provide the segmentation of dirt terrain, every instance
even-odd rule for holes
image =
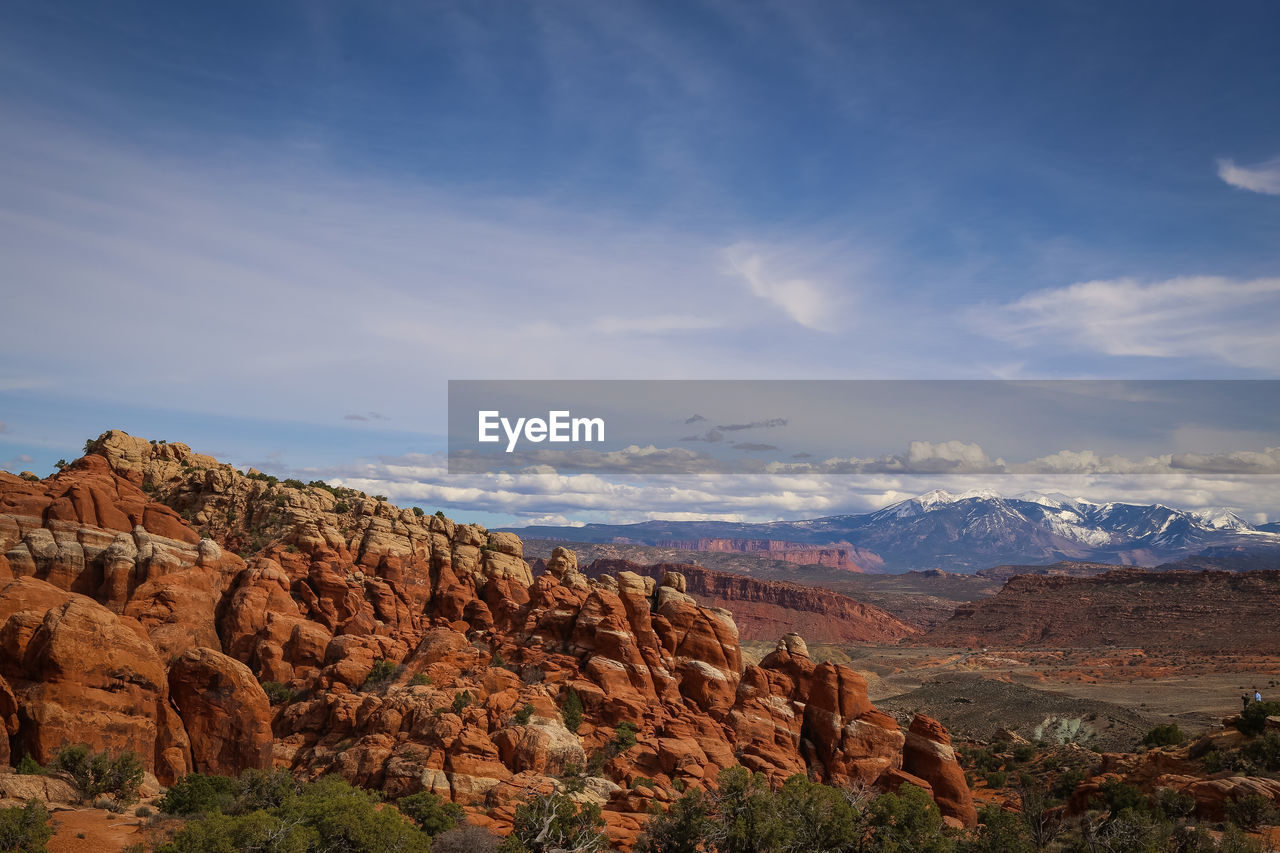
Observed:
[[[957,608],[954,616],[921,639],[925,645],[1003,648],[1044,648],[1139,647],[1175,657],[1189,652],[1206,655],[1267,655],[1275,650],[1274,638],[1280,630],[1280,571],[1225,572],[1221,571],[1157,571],[1121,569],[1090,577],[1019,575],[1009,579],[997,595]]]
[[[903,710],[917,701],[921,708],[934,707],[940,720],[949,726],[965,726],[968,713],[977,705],[991,714],[989,729],[1012,728],[1032,740],[1030,733],[1003,719],[1017,719],[1028,696],[1016,691],[989,691],[982,682],[992,682],[1044,694],[1034,702],[1060,715],[1075,715],[1081,701],[1107,706],[1084,711],[1116,720],[1111,735],[1129,731],[1127,721],[1139,717],[1150,723],[1138,736],[1158,723],[1175,722],[1188,734],[1202,732],[1241,710],[1241,693],[1260,691],[1266,700],[1280,698],[1280,656],[1153,655],[1140,649],[1042,649],[983,651],[929,647],[885,646],[839,647],[816,645],[809,649],[814,660],[833,659],[865,674],[870,697],[888,709]],[[1110,735],[1092,745],[1106,741],[1107,748],[1132,749],[1134,743],[1112,743]],[[936,697],[953,694],[952,708],[933,703]],[[971,734],[989,739],[991,732],[979,729]]]

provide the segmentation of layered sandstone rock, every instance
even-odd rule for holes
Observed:
[[[712,785],[721,770],[740,763],[778,782],[799,771],[834,784],[892,783],[910,775],[934,790],[947,816],[971,824],[972,806],[940,726],[920,724],[907,734],[869,703],[863,679],[848,667],[810,662],[803,639],[789,634],[759,666],[743,666],[737,625],[730,611],[698,602],[694,578],[684,571],[655,577],[624,569],[589,581],[570,550],[557,549],[544,574],[534,580],[518,537],[397,508],[350,490],[244,474],[179,444],[151,443],[116,432],[96,440],[93,454],[40,484],[0,475],[0,542],[12,580],[0,589],[0,671],[13,696],[0,687],[0,722],[41,761],[71,737],[95,748],[134,749],[166,783],[189,769],[225,773],[274,764],[308,775],[333,772],[394,797],[426,789],[466,805],[480,821],[500,831],[509,825],[518,798],[574,768],[599,767],[579,796],[600,803],[618,844],[634,839],[650,806],[671,802],[678,787]],[[637,729],[635,745],[619,746],[614,731],[624,721]],[[272,709],[259,682],[277,682],[276,695],[295,697]],[[583,707],[582,722],[570,730],[563,710],[575,701]]]

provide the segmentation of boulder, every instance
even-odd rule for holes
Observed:
[[[269,769],[272,765],[272,738],[270,705],[263,690],[250,670],[243,664],[217,651],[205,647],[184,652],[172,665],[168,674],[170,696],[180,715],[190,741],[193,764],[198,772],[235,776],[247,769]]]

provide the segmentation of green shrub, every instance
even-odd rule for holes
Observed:
[[[1259,767],[1268,770],[1280,770],[1280,732],[1272,731],[1266,731],[1262,736],[1242,746],[1240,752],[1244,757]]]
[[[425,516],[425,512],[422,508],[417,506],[413,506],[412,510],[415,516],[421,518]]]
[[[506,662],[500,651],[495,651],[491,657],[490,666],[500,668],[505,666]]]
[[[288,478],[282,481],[282,485],[287,487],[301,490],[301,489],[305,488],[303,482],[295,478]]]
[[[430,676],[425,673],[415,673],[410,680],[410,685],[417,686],[429,685],[433,682]]]
[[[238,793],[237,780],[222,776],[191,773],[178,779],[161,798],[157,804],[161,811],[167,814],[184,816],[195,815],[217,811],[229,811]]]
[[[437,517],[441,519],[446,519],[446,517],[442,510],[438,510],[433,514]]]
[[[764,777],[738,766],[721,772],[715,789],[686,792],[664,812],[654,810],[635,849],[637,853],[732,853],[787,851],[814,853],[861,851],[883,853],[949,853],[957,848],[935,803],[924,790],[906,784],[896,793],[868,800],[868,795],[812,782],[800,773],[786,780],[779,791],[771,790]],[[1035,848],[1023,846],[1004,846],[995,842],[967,849],[1018,853]],[[1000,838],[1020,836],[1017,832],[1001,834]]]
[[[23,806],[0,808],[0,850],[15,853],[46,853],[46,842],[53,836],[49,821],[49,813],[45,806],[33,798]]]
[[[187,823],[171,842],[157,848],[157,853],[233,853],[256,850],[278,853],[309,853],[313,851],[341,851],[345,853],[381,853],[394,850],[403,853],[428,853],[430,838],[396,809],[379,807],[378,795],[354,788],[339,777],[330,775],[303,786],[282,783],[278,774],[261,774],[254,777],[260,789],[256,798],[246,787],[231,811],[235,813],[210,812]]]
[[[1277,811],[1271,799],[1258,794],[1249,794],[1226,803],[1225,812],[1228,820],[1244,828],[1252,830],[1264,825],[1273,825],[1280,821]]]
[[[1170,723],[1157,725],[1143,737],[1141,744],[1148,746],[1175,746],[1185,742],[1185,736],[1176,723]]]
[[[1022,815],[1007,811],[999,806],[987,805],[979,813],[979,826],[972,839],[964,846],[965,853],[1033,853],[1037,850]]]
[[[373,495],[372,497],[375,501],[382,502],[386,502],[389,498],[385,495],[377,494],[379,495]]]
[[[511,833],[498,848],[503,853],[549,853],[553,851],[573,851],[577,853],[594,853],[608,849],[608,840],[603,831],[604,823],[599,805],[592,803],[579,804],[563,792],[549,795],[532,795],[516,808]]]
[[[429,792],[423,791],[400,799],[396,804],[400,812],[414,821],[426,835],[433,837],[453,828],[465,820],[465,812],[460,805],[445,800]]]
[[[1014,760],[1021,763],[1025,763],[1034,759],[1035,755],[1035,747],[1030,744],[1019,744],[1013,748],[1012,753]]]
[[[44,768],[29,754],[25,754],[15,769],[17,774],[22,775],[41,775],[45,773]]]
[[[1008,776],[1007,772],[1003,771],[992,771],[984,774],[984,778],[988,786],[994,788],[1003,788],[1007,782]]]
[[[374,661],[373,667],[363,683],[362,689],[368,690],[390,679],[396,672],[397,666],[393,661],[378,659]]]
[[[560,710],[565,726],[571,732],[576,732],[583,720],[583,706],[579,694],[572,688],[568,688]]]
[[[1280,702],[1250,702],[1242,712],[1236,723],[1236,728],[1246,735],[1255,736],[1260,734],[1264,731],[1267,717],[1280,714]]]
[[[1194,795],[1186,791],[1179,791],[1169,788],[1164,788],[1157,793],[1155,799],[1155,809],[1167,819],[1174,821],[1179,821],[1190,817],[1194,812],[1196,804]]]
[[[1149,806],[1148,798],[1134,785],[1113,779],[1104,781],[1100,787],[1100,794],[1107,807],[1113,814],[1121,812],[1127,809],[1135,812],[1148,810]]]
[[[513,714],[513,721],[518,725],[526,725],[530,720],[535,709],[532,704],[526,703]]]
[[[69,773],[76,785],[82,802],[91,801],[103,794],[109,794],[120,802],[131,802],[135,800],[145,772],[139,757],[129,750],[113,758],[107,752],[91,753],[86,745],[63,746],[49,768]]]
[[[271,705],[281,705],[289,703],[294,698],[294,690],[289,686],[273,681],[261,682],[261,685]]]
[[[464,690],[454,695],[451,706],[453,713],[460,715],[464,709],[468,707],[474,703],[474,695],[468,690]]]
[[[638,731],[637,727],[632,723],[624,721],[615,728],[615,733],[612,743],[617,752],[622,752],[636,745],[636,735]]]
[[[1070,767],[1060,773],[1054,783],[1050,792],[1053,796],[1063,799],[1070,797],[1085,778],[1085,773],[1080,768]]]

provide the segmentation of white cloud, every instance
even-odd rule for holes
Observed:
[[[1114,356],[1209,358],[1238,366],[1274,369],[1280,361],[1280,337],[1275,331],[1280,323],[1280,279],[1237,280],[1221,277],[1200,276],[1145,283],[1130,279],[1092,281],[1030,293],[1007,305],[969,310],[968,322],[975,330],[1027,347],[1087,350]]]
[[[728,474],[712,470],[642,475],[566,474],[550,468],[492,474],[448,474],[444,456],[416,454],[330,468],[311,468],[280,472],[306,480],[317,478],[387,496],[400,505],[417,504],[465,520],[469,513],[488,513],[524,524],[626,523],[656,519],[757,522],[867,512],[936,488],[960,493],[980,486],[1009,496],[1029,491],[1066,493],[1098,502],[1160,503],[1192,510],[1224,506],[1254,518],[1273,516],[1280,501],[1280,448],[1206,458],[1175,454],[1135,459],[1086,451],[1066,451],[1018,464],[990,459],[978,445],[958,442],[916,443],[905,455],[871,460],[833,460],[805,465],[780,465],[761,472]],[[952,468],[939,467],[938,460],[950,461]]]
[[[732,271],[745,280],[752,294],[773,304],[801,326],[820,331],[834,331],[831,300],[822,286],[807,278],[786,276],[766,268],[767,259],[761,252],[748,244],[737,244],[725,250],[725,257]]]
[[[1280,156],[1252,167],[1238,166],[1231,159],[1222,159],[1218,161],[1218,175],[1223,181],[1232,186],[1254,192],[1273,195],[1280,195]]]

